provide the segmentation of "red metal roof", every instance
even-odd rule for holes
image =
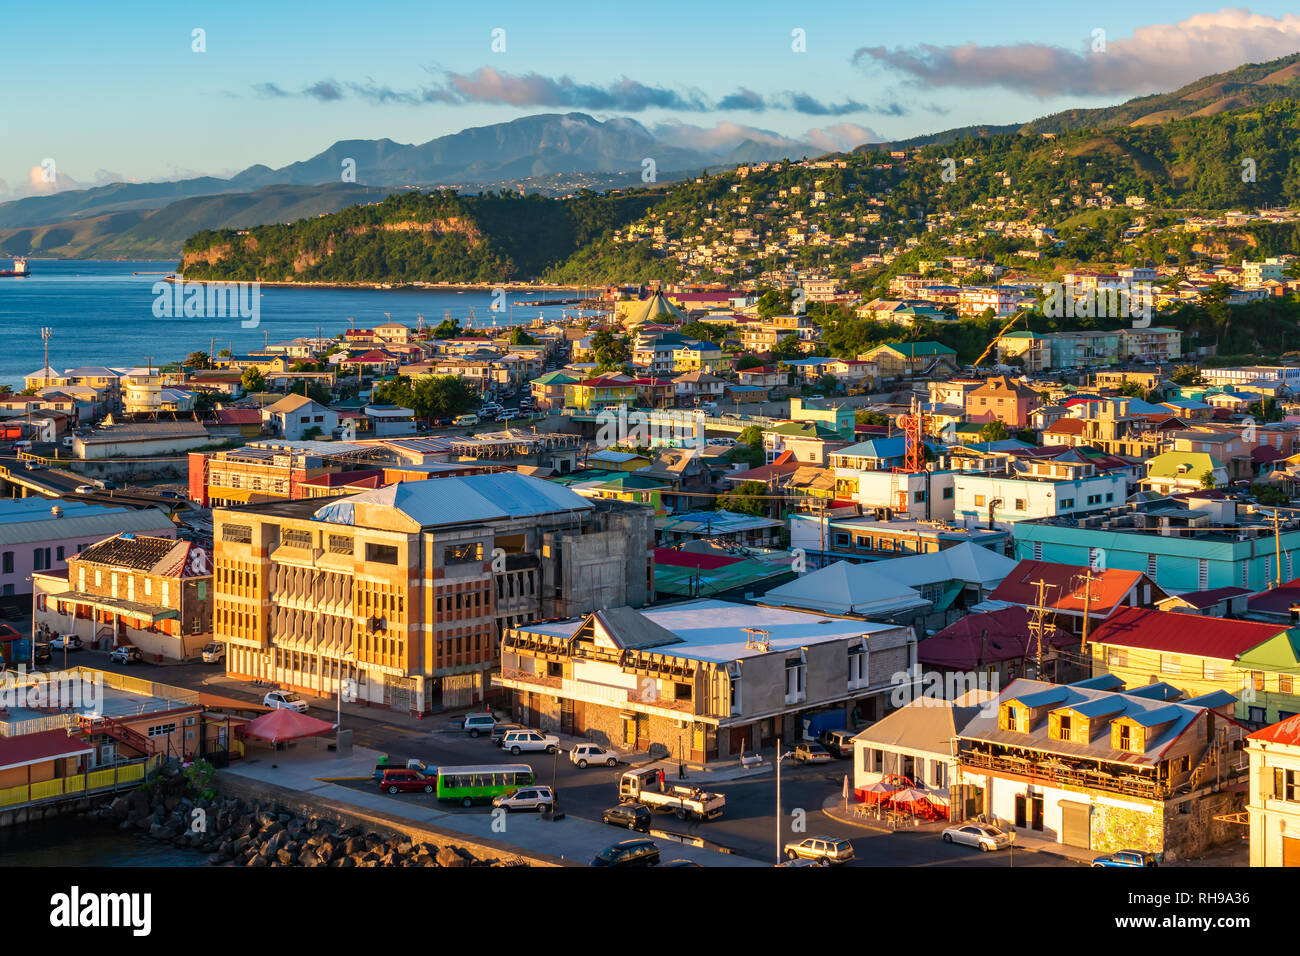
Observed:
[[[1019,660],[1037,652],[1036,641],[1030,634],[1028,608],[1010,607],[991,612],[969,614],[932,636],[919,641],[917,655],[921,664],[960,670],[975,670],[984,665],[1011,660]],[[1060,629],[1055,629],[1047,644],[1057,648],[1077,645],[1077,639]]]
[[[1023,559],[990,595],[990,599],[1026,606],[1035,605],[1038,600],[1037,581],[1047,581],[1044,598],[1048,606],[1064,611],[1082,612],[1085,606],[1084,581],[1080,578],[1087,572],[1084,567]],[[1114,569],[1100,571],[1094,570],[1089,588],[1091,612],[1099,616],[1109,615],[1142,576],[1140,572]]]
[[[704,570],[712,570],[739,562],[744,559],[735,556],[705,553],[700,553],[664,548],[654,548],[654,563],[668,566],[697,568]]]
[[[80,739],[69,737],[66,730],[53,730],[11,737],[0,737],[0,769],[24,766],[58,758],[92,753],[93,749]]]
[[[1219,660],[1235,660],[1239,655],[1278,634],[1280,630],[1277,625],[1139,608],[1125,608],[1094,631],[1089,637],[1090,642],[1203,657]]]

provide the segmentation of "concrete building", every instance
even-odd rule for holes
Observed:
[[[965,725],[956,738],[962,771],[964,816],[980,815],[1040,838],[1101,852],[1132,848],[1162,855],[1165,861],[1194,856],[1241,835],[1236,826],[1213,818],[1242,810],[1242,796],[1230,786],[1246,775],[1239,749],[1245,730],[1230,717],[1233,697],[1222,693],[1175,703],[1166,699],[1164,684],[1121,691],[1119,681],[1103,678],[1066,685],[1017,679]]]
[[[190,455],[188,477],[190,499],[204,506],[226,506],[309,497],[303,484],[326,475],[343,473],[373,465],[378,462],[391,462],[397,457],[384,446],[327,441],[290,441],[272,439],[250,442],[238,448],[210,453],[194,453]]]
[[[73,452],[75,457],[86,459],[100,459],[118,457],[140,457],[183,453],[210,443],[211,439],[203,425],[194,421],[174,421],[140,422],[114,425],[95,429],[91,434],[73,436]]]
[[[126,533],[102,540],[68,559],[66,572],[34,573],[34,623],[54,633],[78,635],[87,646],[105,649],[126,645],[138,647],[147,659],[177,662],[193,659],[211,639],[212,605],[212,559],[210,550],[186,541]]]
[[[1246,740],[1250,771],[1247,811],[1248,811],[1251,866],[1300,867],[1300,717],[1292,717],[1250,734]]]
[[[307,397],[295,394],[289,395],[263,410],[263,420],[282,438],[288,441],[309,440],[313,437],[327,439],[339,425],[337,413]]]
[[[1003,376],[995,376],[989,378],[983,385],[970,391],[965,398],[965,414],[968,421],[981,423],[1000,421],[1012,430],[1024,429],[1029,423],[1030,413],[1042,404],[1041,396],[1034,389]]]
[[[869,721],[883,716],[895,673],[906,672],[914,662],[915,636],[910,628],[792,610],[705,600],[640,611],[618,606],[563,622],[537,624],[508,630],[503,639],[500,684],[515,691],[515,717],[527,725],[586,737],[609,746],[644,750],[656,744],[687,761],[707,764],[773,745],[777,736],[793,742],[802,736],[801,718],[822,710],[855,709]]]
[[[508,472],[398,483],[357,495],[214,510],[215,570],[214,637],[228,644],[227,673],[241,678],[269,680],[321,696],[352,687],[365,702],[420,714],[482,701],[502,631],[531,620],[572,616],[599,607],[643,604],[652,598],[652,517],[647,510],[614,502],[591,502],[541,479]]]

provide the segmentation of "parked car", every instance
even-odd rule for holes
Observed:
[[[828,863],[840,864],[854,859],[853,845],[846,839],[834,839],[818,837],[810,837],[795,843],[785,844],[785,853],[788,859],[824,860]]]
[[[58,651],[78,651],[83,648],[83,644],[80,638],[75,635],[57,635],[50,643],[51,649]]]
[[[574,746],[570,752],[570,761],[583,770],[591,764],[602,764],[609,767],[617,766],[618,758],[616,754],[604,748],[594,744],[580,744]]]
[[[628,867],[657,865],[659,861],[659,852],[657,847],[651,840],[639,839],[624,841],[613,845],[600,852],[592,861],[591,865],[599,867],[612,866]]]
[[[224,643],[214,642],[206,646],[201,653],[201,658],[204,663],[218,663],[224,659],[226,652],[226,647]]]
[[[408,759],[403,767],[398,767],[391,764],[386,756],[380,759],[373,771],[373,779],[377,782],[381,781],[385,772],[399,769],[414,770],[432,781],[436,781],[437,768],[427,765],[424,761],[414,758]]]
[[[83,484],[75,487],[75,494],[93,494],[98,490],[94,486],[87,484]]]
[[[385,770],[378,786],[381,790],[391,794],[402,792],[416,792],[433,793],[436,789],[434,780],[414,769],[400,768]]]
[[[474,414],[465,414],[456,417],[451,424],[456,427],[461,427],[478,425],[480,421],[479,416]]]
[[[553,735],[546,735],[534,730],[525,730],[521,731],[511,731],[503,735],[500,746],[513,755],[517,755],[525,751],[543,751],[548,754],[553,753],[558,749],[559,743],[558,737]]]
[[[502,739],[506,733],[514,731],[525,730],[529,729],[518,723],[497,722],[493,727],[490,733],[490,739],[499,746]]]
[[[1014,842],[1014,835],[989,824],[972,823],[946,828],[942,833],[942,840],[947,843],[957,843],[977,847],[983,851],[991,851],[1008,847]]]
[[[44,466],[38,461],[29,459],[25,463],[26,470],[34,471],[37,470],[42,470]]]
[[[466,716],[462,722],[462,727],[473,739],[484,733],[491,733],[496,723],[495,717],[488,713],[477,713]]]
[[[308,702],[294,691],[274,690],[264,695],[263,704],[274,709],[291,709],[301,713],[308,710]]]
[[[817,763],[830,762],[832,758],[830,753],[821,744],[814,742],[804,742],[797,745],[793,753],[794,761],[804,763]]]
[[[111,651],[109,655],[109,660],[116,663],[127,664],[138,663],[143,662],[144,656],[141,650],[137,647],[125,645],[116,648]]]
[[[1155,855],[1147,851],[1126,849],[1095,858],[1092,862],[1092,867],[1146,867],[1153,868],[1158,866]]]
[[[662,864],[663,867],[701,867],[704,865],[690,860],[682,859],[675,859]]]
[[[811,866],[820,867],[826,867],[830,865],[830,861],[826,858],[814,859],[795,858],[791,859],[787,859],[777,864],[778,867],[807,867]]]
[[[643,832],[649,832],[652,816],[649,807],[638,803],[627,803],[608,808],[601,813],[601,822]]]
[[[109,479],[101,479],[97,481],[97,485],[104,490],[115,490],[117,486],[116,486],[115,482]]]
[[[37,642],[34,646],[33,662],[37,664],[42,664],[49,663],[52,659],[51,648],[49,642]]]
[[[556,797],[550,786],[526,786],[507,794],[499,795],[492,800],[493,807],[504,807],[507,811],[524,810],[542,812],[553,810]]]
[[[852,759],[854,750],[852,741],[856,732],[843,729],[824,730],[819,736],[819,741],[826,750],[835,757]]]

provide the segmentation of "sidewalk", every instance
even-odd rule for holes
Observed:
[[[351,756],[342,757],[327,751],[304,747],[282,752],[258,752],[247,760],[235,762],[217,773],[267,783],[298,792],[303,800],[318,796],[366,810],[377,811],[423,826],[459,833],[469,838],[508,844],[525,850],[587,864],[601,850],[634,834],[596,822],[567,816],[557,821],[544,820],[541,815],[518,813],[495,817],[489,807],[472,810],[452,810],[423,795],[408,795],[405,799],[387,796],[374,790],[345,787],[330,780],[369,775],[382,752],[354,746]],[[756,860],[674,841],[660,831],[651,831],[663,860],[688,859],[706,866],[731,867],[765,866]]]

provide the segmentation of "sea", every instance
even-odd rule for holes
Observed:
[[[507,290],[504,299],[489,289],[380,289],[261,286],[258,327],[245,329],[240,318],[158,318],[155,314],[155,284],[174,271],[177,261],[28,260],[31,276],[0,279],[0,382],[21,388],[25,376],[44,367],[43,329],[49,329],[49,363],[60,371],[81,366],[131,367],[181,360],[192,352],[229,349],[235,355],[299,336],[336,335],[353,325],[361,329],[392,320],[415,328],[421,316],[425,324],[436,326],[447,317],[457,319],[465,329],[530,323],[540,316],[548,321],[564,318],[566,306],[533,305],[529,301],[577,298],[578,292],[558,289]]]
[[[175,867],[208,866],[206,854],[150,840],[137,831],[121,832],[114,823],[73,815],[66,815],[33,822],[0,828],[0,867]]]

